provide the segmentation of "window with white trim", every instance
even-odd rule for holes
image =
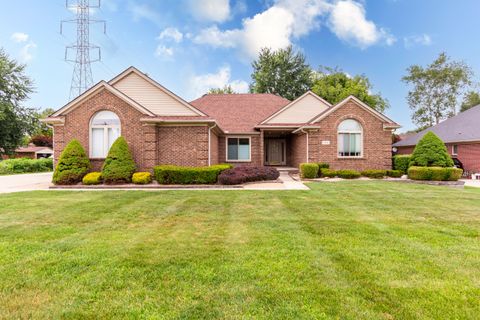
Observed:
[[[353,119],[349,119],[342,121],[338,127],[338,157],[363,157],[363,128],[361,124],[357,121]]]
[[[458,155],[458,146],[459,145],[456,144],[452,145],[452,155]]]
[[[92,119],[90,125],[90,158],[105,158],[107,155],[110,148],[115,140],[119,137],[121,133],[120,128],[120,120],[118,116],[114,113],[110,111],[99,111]]]
[[[227,161],[251,161],[251,144],[250,137],[227,137],[227,153],[226,157]]]

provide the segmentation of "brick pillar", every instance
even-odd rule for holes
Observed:
[[[154,166],[158,164],[157,161],[158,140],[157,135],[158,137],[158,131],[156,126],[151,124],[147,124],[142,126],[144,144],[144,148],[142,160],[142,163],[138,164],[140,170],[145,171],[151,171]]]

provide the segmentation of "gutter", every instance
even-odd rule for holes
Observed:
[[[140,120],[141,122],[154,123],[216,123],[216,121],[212,119],[168,119],[148,118],[141,118]]]

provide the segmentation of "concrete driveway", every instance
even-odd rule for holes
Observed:
[[[47,190],[52,179],[53,172],[48,172],[46,173],[20,174],[16,175],[6,175],[4,176],[0,175],[0,193],[7,193],[23,191],[43,190]]]
[[[480,188],[480,180],[464,179],[461,180],[465,182],[465,186],[474,187],[476,187]]]

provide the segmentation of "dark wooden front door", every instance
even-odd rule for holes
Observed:
[[[266,139],[266,150],[265,154],[266,156],[265,163],[268,165],[286,165],[286,139]]]

